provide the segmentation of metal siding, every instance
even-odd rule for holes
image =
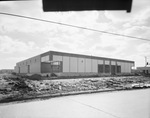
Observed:
[[[40,63],[41,59],[40,61],[40,56],[38,56],[36,57],[31,59],[30,69],[30,73],[41,73],[41,61]]]
[[[131,73],[131,63],[127,63],[129,64],[128,69],[129,67],[129,73]]]
[[[124,67],[124,63],[122,62],[120,62],[121,68],[121,73],[124,73],[124,69],[125,71]]]
[[[69,57],[67,56],[63,56],[63,65],[62,63],[63,67],[63,72],[69,72]]]
[[[127,67],[127,63],[124,62],[124,72],[127,73],[128,68]]]
[[[53,61],[62,61],[62,56],[54,55],[53,56]]]
[[[91,59],[85,59],[86,63],[85,61],[85,65],[86,69],[85,67],[85,72],[91,72]]]
[[[85,59],[83,58],[78,58],[78,72],[85,72]]]
[[[98,74],[98,67],[97,60],[93,59],[92,60],[92,72],[97,72]]]
[[[75,57],[70,57],[70,72],[77,72],[77,58]]]

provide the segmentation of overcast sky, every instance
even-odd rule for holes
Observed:
[[[144,55],[150,58],[150,42],[125,37],[117,36],[79,29],[75,28],[37,21],[10,16],[0,15],[0,69],[14,68],[16,62],[38,55],[49,50],[66,52],[83,54],[97,56],[108,57],[112,58],[125,59],[135,61],[136,67],[145,65]],[[116,33],[138,37],[145,38],[150,40],[150,0],[133,0],[132,9],[131,13],[127,13],[126,11],[95,11],[73,12],[43,12],[42,7],[42,0],[34,0],[36,1],[4,2],[0,2],[0,12],[14,13],[15,14],[28,16],[54,21],[75,25],[97,29]]]

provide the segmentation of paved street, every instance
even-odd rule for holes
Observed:
[[[39,101],[29,102],[24,103],[12,104],[0,105],[0,117],[3,118],[150,118],[150,111],[149,113],[150,105],[150,89],[141,89],[143,90],[122,91],[116,92],[102,93],[79,95],[62,97]]]

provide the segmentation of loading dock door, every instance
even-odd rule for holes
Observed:
[[[121,73],[121,66],[117,65],[117,73]]]
[[[98,73],[103,73],[104,72],[103,69],[103,64],[98,64]]]
[[[105,65],[105,73],[110,73],[110,65]]]
[[[116,71],[116,66],[115,65],[111,65],[111,74],[114,75],[116,74],[115,69]]]

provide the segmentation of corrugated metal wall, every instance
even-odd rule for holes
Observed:
[[[85,59],[85,72],[92,72],[91,61],[91,59]]]
[[[78,72],[85,72],[85,65],[86,67],[85,63],[85,59],[83,58],[78,58]]]
[[[120,66],[120,69],[121,73],[130,73],[131,71],[132,63],[124,62],[118,61],[120,62],[113,61],[112,60],[110,64],[110,60],[99,60],[95,59],[83,58],[77,57],[67,56],[53,55],[53,61],[62,61],[63,63],[63,67],[62,72],[91,72],[98,73],[98,65],[102,65],[104,64],[105,66],[103,72],[105,73],[109,73],[114,72],[112,73],[117,73],[117,69],[116,65]],[[114,69],[112,72],[111,68]],[[110,65],[111,63],[111,67]]]
[[[77,58],[75,57],[70,57],[70,65],[69,63],[70,68],[70,72],[78,72],[77,69],[78,71],[77,66]]]
[[[70,66],[69,62],[70,64],[69,57],[65,56],[63,56],[63,72],[70,72],[69,69],[70,71],[70,67],[68,66]]]
[[[19,72],[20,71],[20,73],[41,73],[41,60],[40,56],[36,56],[36,57],[31,58],[21,62],[17,63],[17,68],[16,66],[17,70],[16,68],[18,74]],[[20,70],[19,69],[20,67]]]

